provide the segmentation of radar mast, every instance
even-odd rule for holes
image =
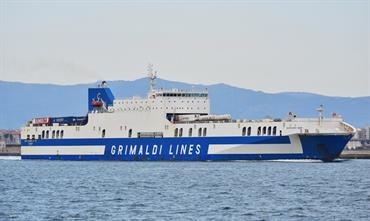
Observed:
[[[324,110],[324,106],[321,104],[317,109],[316,107],[316,111],[319,112],[319,125],[321,126],[322,125],[323,115]]]
[[[153,68],[153,64],[149,63],[147,69],[148,73],[149,85],[149,94],[153,93],[155,90],[155,83],[156,85],[155,81],[157,77],[157,75],[156,77],[157,71],[154,71]]]

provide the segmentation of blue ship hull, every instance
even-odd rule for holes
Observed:
[[[22,140],[22,159],[68,160],[98,160],[121,161],[215,161],[238,160],[263,160],[286,159],[317,159],[325,161],[331,161],[339,156],[347,143],[351,139],[352,135],[294,135],[292,136],[261,136],[239,137],[203,137],[181,138],[111,138],[89,139],[53,139],[31,140]],[[101,153],[88,153],[90,147],[101,147]],[[292,137],[295,137],[299,142],[299,144],[294,143]],[[63,151],[73,146],[72,151],[66,152]],[[34,153],[30,153],[34,148],[38,150]],[[78,152],[73,152],[73,148],[78,149]],[[233,147],[227,150],[223,147]],[[295,151],[289,152],[289,148]],[[56,151],[49,151],[51,148]]]

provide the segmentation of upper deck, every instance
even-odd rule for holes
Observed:
[[[208,98],[208,91],[194,91],[172,90],[160,90],[158,91],[154,91],[146,98],[137,97],[133,97],[128,99],[117,99],[113,101],[113,106],[109,108],[109,112],[137,112],[148,111],[157,112],[165,114],[199,114],[204,115],[210,113],[210,102]]]

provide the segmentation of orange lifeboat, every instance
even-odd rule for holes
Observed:
[[[103,102],[100,100],[92,100],[91,105],[96,108],[101,107],[103,106]]]

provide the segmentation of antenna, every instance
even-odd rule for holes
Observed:
[[[149,93],[153,92],[155,88],[155,79],[157,78],[156,73],[157,75],[157,71],[153,71],[153,64],[149,63],[147,69],[148,73],[149,85]]]
[[[316,111],[320,112],[319,113],[319,124],[321,127],[322,122],[324,109],[322,103],[317,109],[316,107]]]
[[[316,111],[320,112],[319,113],[320,118],[322,118],[322,117],[324,110],[322,103],[317,109],[316,107]]]

